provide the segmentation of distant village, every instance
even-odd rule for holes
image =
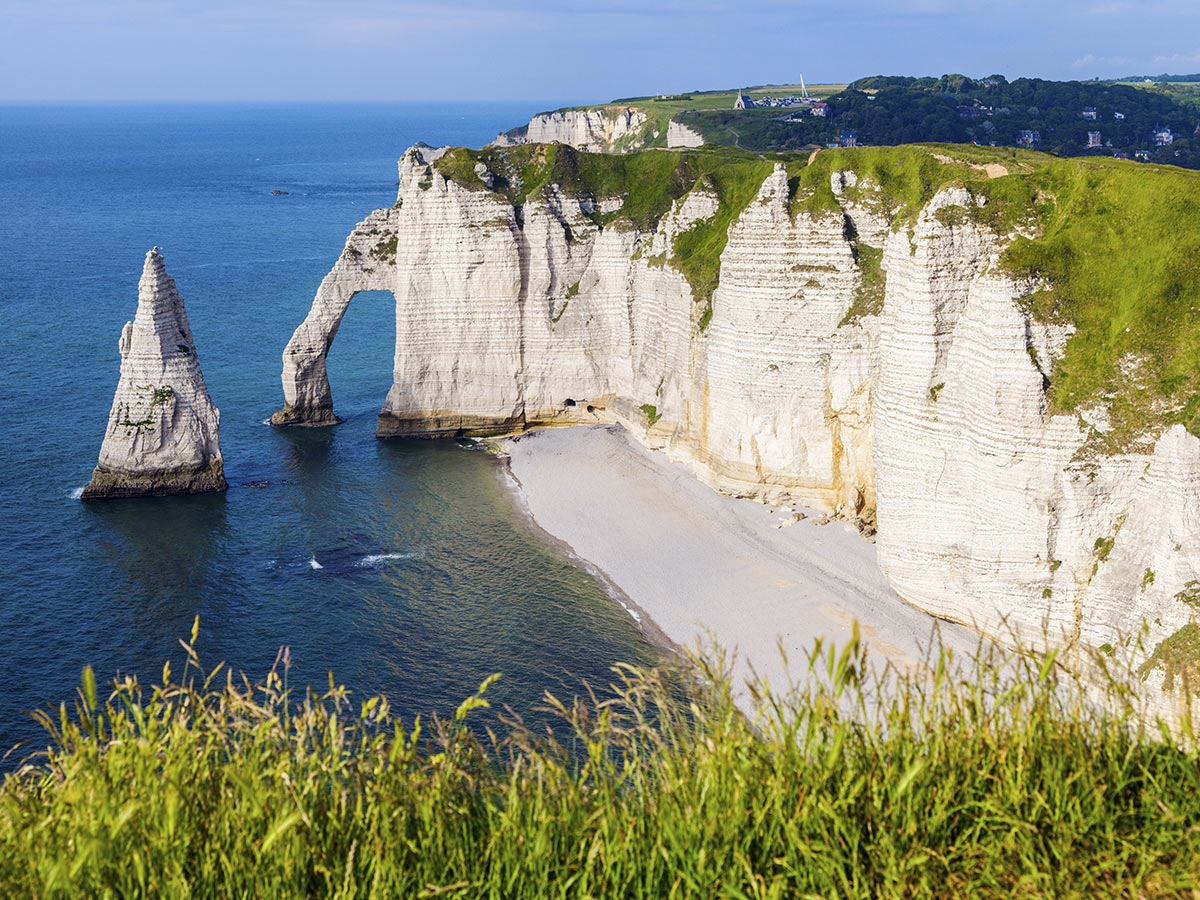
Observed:
[[[1177,136],[1170,128],[1156,124],[1148,137],[1155,148],[1171,147]],[[1111,140],[1105,140],[1101,130],[1088,130],[1084,149],[1111,149],[1113,145]],[[1041,143],[1041,133],[1036,130],[1020,130],[1017,136],[1017,145],[1032,148]],[[1138,149],[1133,152],[1132,158],[1146,162],[1150,161],[1151,153],[1150,149]],[[1096,109],[1089,107],[1081,110],[1081,117],[1087,121],[1097,121],[1098,117]],[[1111,155],[1119,159],[1131,159],[1131,153],[1124,151],[1116,151]],[[1124,113],[1115,110],[1112,117],[1116,122],[1127,118]],[[976,107],[985,110],[987,115],[992,115],[992,110],[987,107]],[[1200,124],[1195,132],[1200,135]],[[1176,151],[1174,155],[1179,156],[1181,151]]]
[[[801,94],[784,96],[763,96],[752,100],[739,89],[733,107],[736,111],[751,108],[795,109],[797,113],[781,117],[784,122],[801,122],[802,116],[807,115],[824,118],[829,115],[829,106],[826,102],[810,97],[801,75]],[[857,136],[854,131],[847,130],[841,133],[838,141],[828,143],[827,148],[852,147],[858,146]]]
[[[801,95],[763,96],[752,99],[739,88],[733,106],[735,110],[761,108],[794,109],[796,113],[780,117],[780,121],[800,123],[805,115],[827,118],[833,114],[828,103],[810,97],[801,76]],[[967,119],[992,117],[996,111],[992,107],[985,105],[976,100],[973,104],[956,106],[959,117]],[[1171,147],[1177,136],[1170,128],[1156,124],[1148,138],[1155,148]],[[1089,130],[1083,148],[1101,150],[1113,148],[1112,140],[1105,140],[1101,130]],[[1022,147],[1033,148],[1041,144],[1040,131],[1024,129],[1017,132],[1015,144]],[[827,142],[826,147],[832,149],[859,146],[856,131],[842,130],[837,141]],[[1098,121],[1098,113],[1094,107],[1086,107],[1079,112],[1084,121]],[[1149,162],[1152,152],[1148,149],[1133,150],[1132,159]],[[1112,153],[1116,159],[1131,159],[1131,153],[1119,150]],[[1126,117],[1123,112],[1113,111],[1113,121],[1123,121]],[[985,86],[994,86],[996,82],[983,80]],[[867,100],[875,100],[874,93],[867,93]],[[1200,137],[1200,123],[1194,133]],[[997,146],[997,141],[991,141],[990,146]],[[1179,156],[1182,151],[1175,150],[1175,156]],[[977,146],[980,141],[971,141]]]
[[[778,97],[766,96],[753,100],[748,97],[739,89],[733,108],[738,110],[750,108],[798,108],[808,110],[811,115],[824,116],[828,107],[827,103],[808,97],[806,89],[802,96],[791,95]]]

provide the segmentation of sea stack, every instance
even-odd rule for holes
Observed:
[[[139,285],[138,308],[133,322],[126,322],[120,338],[121,370],[105,436],[91,481],[82,492],[82,499],[121,498],[220,491],[227,489],[219,443],[219,411],[210,399],[199,364],[185,308],[173,279],[167,274],[161,252],[156,247],[147,253]]]

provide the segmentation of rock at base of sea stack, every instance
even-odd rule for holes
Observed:
[[[96,468],[82,495],[83,500],[200,493],[227,489],[219,443],[219,411],[210,399],[200,368],[184,305],[173,279],[167,273],[158,247],[148,252],[139,286],[138,308],[134,321],[125,324],[120,340],[121,374]]]
[[[271,415],[270,424],[277,426],[290,426],[323,427],[341,424],[343,420],[334,414],[331,404],[322,406],[301,408],[287,406]]]

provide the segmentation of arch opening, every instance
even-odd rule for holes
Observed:
[[[362,290],[353,295],[326,352],[326,370],[331,392],[336,388],[337,395],[336,410],[341,417],[357,417],[368,413],[373,416],[378,413],[393,382],[396,334],[396,301],[392,292],[385,290]]]

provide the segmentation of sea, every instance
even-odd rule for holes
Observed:
[[[401,717],[448,715],[491,673],[503,674],[488,696],[537,725],[544,691],[567,697],[610,683],[613,663],[653,664],[661,657],[595,577],[541,537],[522,511],[501,463],[469,441],[378,440],[375,419],[393,377],[394,307],[390,293],[362,293],[352,302],[327,362],[340,426],[317,429],[273,429],[266,420],[281,405],[281,352],[357,221],[395,200],[396,159],[413,142],[479,146],[547,104],[14,106],[0,108],[0,687],[0,769],[8,769],[49,740],[28,713],[73,702],[83,666],[91,665],[102,683],[130,673],[151,685],[169,660],[178,673],[194,618],[199,616],[198,654],[206,668],[222,662],[253,680],[263,678],[283,646],[291,649],[290,686],[326,689],[331,678],[361,698],[383,693]],[[221,442],[229,488],[224,494],[84,503],[77,498],[96,462],[119,373],[118,336],[134,314],[144,253],[158,245],[184,299],[209,392],[221,413]]]

